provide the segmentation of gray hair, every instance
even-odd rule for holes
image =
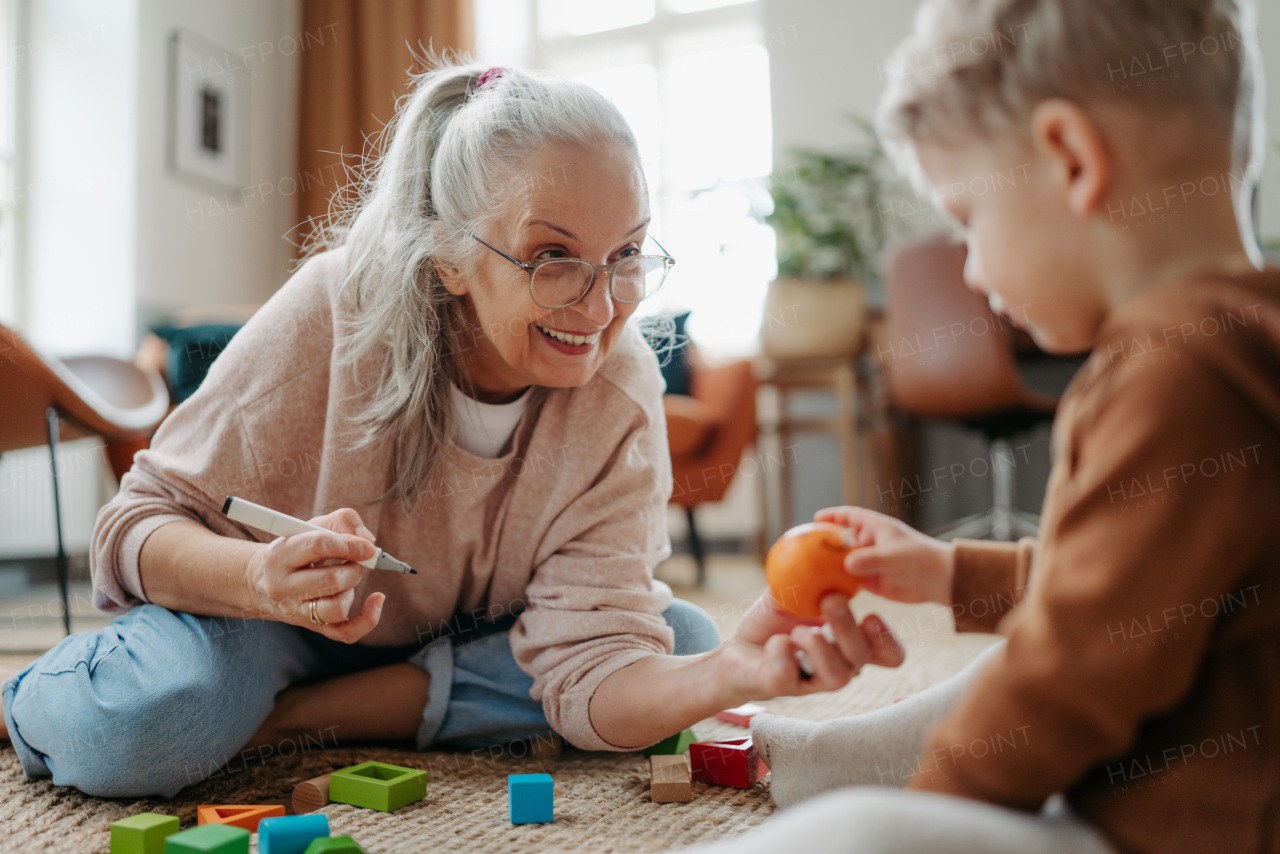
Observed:
[[[1247,191],[1257,182],[1265,149],[1262,60],[1257,43],[1257,11],[1253,0],[926,0],[918,10],[913,34],[899,47],[887,65],[888,84],[876,121],[881,134],[900,167],[919,178],[913,142],[991,135],[1030,115],[1036,103],[1052,96],[1084,102],[1104,97],[1144,107],[1188,106],[1208,124],[1220,126],[1233,134],[1233,165]]]
[[[364,374],[370,356],[379,361],[372,397],[359,419],[355,447],[365,447],[389,438],[394,444],[395,483],[378,501],[399,500],[412,507],[418,491],[435,473],[452,432],[454,415],[449,385],[462,382],[457,362],[465,317],[463,299],[446,291],[436,266],[474,270],[482,247],[469,237],[499,217],[514,191],[537,180],[522,169],[532,153],[560,143],[590,148],[618,146],[640,159],[634,134],[617,108],[600,93],[584,84],[509,68],[476,87],[486,65],[448,64],[428,55],[429,70],[413,77],[413,90],[400,101],[393,121],[383,131],[381,156],[368,156],[358,179],[359,197],[351,210],[331,212],[329,224],[309,250],[345,245],[347,254],[340,295],[355,311],[351,336],[337,343],[341,364]]]

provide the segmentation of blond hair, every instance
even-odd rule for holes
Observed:
[[[1036,103],[1061,96],[1083,104],[1105,99],[1160,109],[1185,107],[1210,127],[1232,134],[1233,172],[1238,170],[1242,182],[1256,181],[1265,147],[1261,60],[1256,40],[1257,15],[1253,0],[925,0],[918,11],[913,34],[898,48],[886,66],[887,87],[877,117],[877,128],[894,158],[905,171],[918,174],[913,143],[993,136],[1028,118]]]

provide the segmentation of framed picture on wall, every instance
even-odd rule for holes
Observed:
[[[225,189],[236,189],[248,184],[248,77],[242,79],[230,53],[188,31],[177,29],[170,38],[170,103],[169,156],[170,167],[177,176],[218,184]]]

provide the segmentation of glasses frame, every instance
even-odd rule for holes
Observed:
[[[621,304],[633,305],[651,297],[660,290],[676,261],[669,254],[629,256],[609,264],[597,265],[580,258],[548,259],[531,262],[523,262],[498,249],[476,235],[470,234],[475,240],[528,273],[530,294],[535,304],[544,309],[553,310],[571,307],[585,299],[593,287],[600,273],[607,273],[607,291],[610,299]],[[594,270],[586,288],[578,298],[564,305],[545,305],[538,300],[533,288],[533,280],[538,269],[548,264],[567,261],[572,261],[590,266]],[[652,258],[661,259],[664,265],[663,277],[655,291],[635,301],[618,299],[613,292],[614,272],[619,265],[637,258]],[[648,236],[665,254],[667,250],[654,237]]]

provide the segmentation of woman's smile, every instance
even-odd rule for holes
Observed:
[[[599,331],[588,334],[575,333],[556,329],[551,327],[535,324],[536,328],[541,332],[551,346],[558,351],[572,355],[588,354],[600,338]]]

